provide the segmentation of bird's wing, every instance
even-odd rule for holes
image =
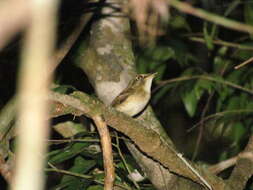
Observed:
[[[110,104],[114,107],[117,106],[119,104],[120,104],[126,100],[129,95],[129,93],[124,90],[113,100],[114,101]]]
[[[133,86],[132,84],[134,83],[134,79],[132,80],[131,80],[126,88],[115,98],[111,104],[111,106],[115,107],[116,105],[120,104],[125,100],[126,100],[129,95],[133,90],[132,86]]]

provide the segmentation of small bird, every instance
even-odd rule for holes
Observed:
[[[154,78],[157,73],[152,73],[154,74],[137,74],[135,78],[128,84],[127,88],[122,91],[113,101],[111,104],[114,107],[119,111],[124,113],[130,116],[134,116],[141,112],[145,107],[149,101],[151,96],[151,88],[152,82]]]

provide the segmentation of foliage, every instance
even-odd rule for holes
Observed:
[[[159,72],[154,83],[153,94],[151,102],[160,120],[180,150],[184,151],[187,156],[192,157],[197,150],[197,160],[206,162],[209,164],[226,159],[237,154],[241,151],[253,129],[252,124],[253,104],[252,100],[253,90],[253,69],[250,64],[236,70],[234,67],[252,56],[252,36],[245,34],[228,30],[203,20],[197,19],[171,9],[170,19],[164,34],[158,37],[155,45],[147,47],[135,45],[136,65],[138,73]],[[69,139],[59,130],[53,132],[50,144],[47,167],[48,187],[55,189],[76,190],[80,189],[97,190],[103,189],[103,160],[98,135],[87,118],[68,116],[57,118],[52,122],[55,126],[61,124],[66,128],[71,127],[65,123],[71,121],[72,127],[79,129],[81,125],[84,129],[76,132]],[[139,175],[144,175],[123,144],[123,140],[127,140],[123,135],[113,135],[113,147],[116,170],[116,184],[126,189],[154,189],[147,178],[137,183],[128,175],[138,169]],[[238,15],[247,24],[253,24],[253,4],[244,2],[243,6],[238,5],[232,9],[232,1],[224,6],[214,5],[208,9],[218,14],[230,10],[227,17],[237,19]],[[57,88],[53,89],[64,94],[77,88],[86,89],[75,85],[81,80],[87,82],[79,71],[73,69],[76,81],[72,83],[64,81],[73,80],[73,76],[64,74],[69,68],[64,62],[56,75]],[[203,127],[202,141],[197,143],[198,127]],[[68,58],[70,62],[78,59],[78,55],[72,52]],[[209,7],[203,3],[197,3],[193,5],[205,9]],[[3,88],[12,91],[6,85],[1,82]],[[202,144],[199,149],[196,148],[198,143]],[[1,104],[6,97],[1,97]],[[11,56],[6,53],[6,59]],[[175,115],[177,119],[172,118]],[[208,147],[212,147],[211,151]]]
[[[251,36],[235,33],[230,34],[218,26],[211,23],[203,22],[202,27],[198,29],[193,20],[186,16],[176,13],[171,17],[170,28],[170,33],[168,33],[158,41],[157,45],[153,47],[149,47],[138,52],[137,69],[141,72],[152,72],[159,71],[159,75],[156,80],[152,102],[162,120],[165,126],[171,126],[175,129],[168,128],[169,133],[182,133],[181,129],[192,132],[185,134],[186,138],[191,137],[190,147],[179,147],[182,149],[188,149],[189,157],[197,147],[196,142],[197,128],[203,126],[205,131],[202,140],[198,158],[210,162],[216,162],[237,154],[241,149],[252,130],[252,120],[251,116],[253,111],[252,97],[253,93],[252,88],[252,77],[253,71],[250,65],[237,69],[233,68],[246,59],[249,59],[251,50],[240,49],[239,45],[247,45],[251,49]],[[234,11],[231,11],[229,16],[233,17],[236,11],[244,15],[245,22],[251,25],[252,19],[251,5],[247,7],[246,2],[244,10],[234,8]],[[218,150],[218,153],[211,158],[202,158],[207,152],[203,149],[213,143],[215,144],[222,143]],[[171,114],[178,114],[181,119],[188,123],[187,126],[179,126],[182,122],[173,123],[173,119],[169,117],[164,116],[164,113]],[[231,47],[225,43],[217,43],[217,41],[221,42],[225,42],[225,40],[236,46]],[[197,37],[202,44],[192,42],[196,41],[193,36],[202,36]],[[187,144],[183,138],[175,141],[183,141],[177,144]],[[231,8],[229,4],[223,8],[225,13],[227,8]],[[179,106],[180,110],[175,109],[175,104]],[[244,36],[245,40],[239,40]]]

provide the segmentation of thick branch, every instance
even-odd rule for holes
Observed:
[[[144,126],[141,122],[134,119],[128,116],[117,111],[110,107],[106,107],[105,105],[98,101],[81,92],[76,92],[69,96],[56,93],[52,93],[50,99],[54,101],[59,102],[63,104],[67,107],[72,107],[80,111],[88,117],[92,117],[98,114],[103,115],[105,120],[107,124],[131,138],[140,149],[154,159],[160,162],[164,166],[173,172],[188,178],[203,185],[203,181],[179,158],[181,156],[174,149],[161,139],[159,134],[152,130]],[[223,181],[217,177],[211,174],[205,170],[203,170],[192,164],[191,167],[195,168],[202,177],[211,185],[213,189],[219,190],[220,189],[224,189],[225,185]]]
[[[249,140],[248,144],[243,152],[239,154],[237,163],[228,181],[228,183],[232,189],[240,190],[244,189],[245,186],[248,180],[253,174],[253,136],[251,136]]]

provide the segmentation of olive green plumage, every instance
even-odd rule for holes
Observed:
[[[127,88],[122,91],[113,101],[111,105],[117,109],[117,110],[122,112],[128,115],[133,116],[141,112],[145,107],[149,101],[150,99],[151,93],[151,89],[152,81],[156,74],[156,73],[152,74],[139,74],[128,84]]]

